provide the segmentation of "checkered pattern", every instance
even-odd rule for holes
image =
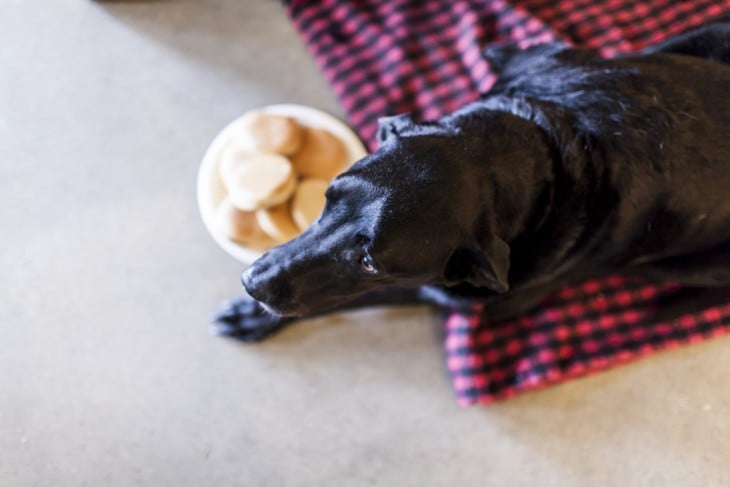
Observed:
[[[346,111],[350,122],[373,149],[378,117],[411,111],[417,119],[435,119],[472,101],[491,87],[495,79],[481,53],[488,43],[511,41],[523,47],[553,40],[594,49],[606,57],[642,48],[730,12],[730,0],[654,0],[639,2],[628,0],[459,0],[445,1],[389,0],[385,1],[287,0],[287,10]],[[603,369],[661,350],[723,334],[730,329],[730,296],[682,288],[669,284],[656,286],[637,279],[611,277],[564,289],[541,305],[537,311],[514,321],[493,324],[478,309],[452,313],[446,320],[446,356],[458,399],[461,404],[488,403],[524,391]]]
[[[446,339],[447,363],[459,402],[463,404],[488,403],[522,392],[608,368],[664,349],[668,349],[722,335],[730,331],[730,304],[709,305],[703,291],[684,289],[672,284],[652,285],[638,278],[614,277],[589,281],[579,286],[565,288],[542,304],[538,310],[515,320],[492,324],[475,310],[467,313],[452,313],[446,321]],[[730,303],[730,292],[712,293],[710,303]]]

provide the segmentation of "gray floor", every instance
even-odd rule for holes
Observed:
[[[283,486],[363,485],[718,486],[730,483],[730,340],[724,339],[660,355],[600,375],[533,393],[491,407],[461,408],[454,404],[433,317],[424,309],[376,310],[308,322],[261,346],[245,346],[208,335],[206,317],[223,298],[239,293],[239,265],[214,245],[199,220],[194,193],[197,165],[208,142],[224,124],[248,108],[269,103],[299,102],[340,114],[337,104],[275,0],[173,0],[113,2],[0,0],[0,342],[0,486]]]

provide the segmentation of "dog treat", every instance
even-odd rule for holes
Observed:
[[[250,216],[254,215],[257,232],[266,234],[266,244],[260,237],[255,244],[248,244],[252,236],[244,237],[233,232],[230,222],[227,227],[231,239],[243,245],[267,248],[293,239],[315,221],[323,209],[325,201],[324,194],[330,180],[346,169],[348,160],[346,145],[330,131],[302,124],[292,117],[270,114],[263,110],[251,110],[242,117],[230,135],[230,139],[219,154],[217,168],[218,174],[227,194],[228,213],[233,207],[241,214],[246,214],[246,224],[250,227]],[[234,213],[227,218],[233,220],[244,218],[239,214]],[[220,212],[225,213],[222,206]]]
[[[344,169],[345,157],[345,150],[340,140],[326,130],[306,127],[304,131],[304,136],[301,147],[292,157],[292,162],[296,170],[301,176],[317,178],[327,180],[331,180]]]
[[[303,130],[294,119],[285,116],[270,114],[260,110],[253,110],[246,113],[241,120],[241,138],[250,150],[256,152],[271,152],[286,155],[291,155],[299,149],[303,136]]]
[[[217,227],[226,237],[241,244],[261,249],[268,248],[276,244],[269,235],[262,230],[259,226],[254,212],[248,212],[239,210],[234,206],[229,198],[226,198],[216,207],[214,220]]]
[[[251,155],[250,151],[245,148],[238,142],[233,140],[222,152],[218,164],[218,172],[220,177],[223,182],[234,179],[235,169],[238,165],[250,160]]]
[[[285,203],[271,208],[263,208],[256,211],[256,215],[257,221],[262,230],[279,243],[284,243],[296,237],[301,233],[299,228],[293,220],[289,203]]]
[[[235,157],[221,162],[221,170],[223,182],[227,189],[230,198],[234,206],[241,210],[250,211],[265,207],[276,206],[286,201],[292,194],[296,186],[296,176],[288,159],[280,155],[268,153],[248,153],[240,151],[235,153]]]
[[[318,218],[325,206],[325,193],[329,184],[326,180],[311,178],[301,181],[294,195],[292,203],[292,216],[295,222],[302,231],[308,227]]]

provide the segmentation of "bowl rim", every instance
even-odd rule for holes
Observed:
[[[234,242],[221,233],[216,227],[213,220],[216,204],[213,193],[214,179],[218,177],[217,168],[219,158],[226,145],[231,141],[233,133],[245,113],[230,122],[216,135],[207,148],[202,158],[198,172],[196,186],[198,207],[204,226],[213,239],[223,250],[241,263],[249,264],[262,255],[264,250],[255,249]],[[331,132],[341,140],[348,154],[351,164],[360,159],[368,153],[363,143],[353,130],[342,120],[324,111],[308,106],[289,103],[252,108],[268,113],[293,117],[299,123],[306,126],[321,128]]]

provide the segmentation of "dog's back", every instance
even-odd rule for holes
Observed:
[[[677,226],[676,233],[686,237],[677,240],[674,252],[694,251],[700,246],[711,246],[730,241],[730,97],[726,94],[730,84],[730,66],[682,55],[668,54],[655,54],[622,59],[615,62],[637,68],[642,74],[649,77],[648,90],[656,91],[659,104],[652,105],[645,92],[636,94],[640,103],[649,102],[643,114],[647,134],[638,133],[627,142],[639,153],[632,157],[634,163],[642,165],[641,156],[645,147],[660,162],[653,171],[646,171],[662,204],[653,215],[654,232],[671,231],[671,226]],[[639,198],[645,189],[639,186],[634,193],[627,193],[627,198]],[[633,205],[633,200],[629,199],[626,205]]]
[[[646,261],[711,247],[730,241],[730,99],[726,93],[730,83],[730,65],[684,55],[664,53],[628,56],[611,60],[598,58],[587,52],[544,44],[516,54],[501,65],[501,77],[484,102],[489,107],[501,106],[534,120],[540,119],[558,147],[567,176],[574,181],[587,180],[585,175],[610,179],[610,185],[600,204],[612,208],[609,222],[615,225],[605,239],[606,247],[632,250],[618,259],[625,261],[637,256]],[[604,201],[615,195],[617,202]]]

